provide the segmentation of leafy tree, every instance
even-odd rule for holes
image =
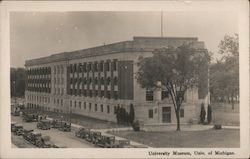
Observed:
[[[25,93],[25,84],[26,76],[26,72],[24,68],[11,68],[10,73],[11,90],[11,97],[24,97]]]
[[[134,121],[134,119],[135,117],[133,104],[130,105],[129,119],[129,123],[132,125]]]
[[[217,101],[219,97],[221,101],[223,101],[227,98],[229,103],[230,101],[232,105],[232,109],[234,109],[234,98],[238,96],[239,96],[239,53],[238,46],[239,48],[238,35],[236,34],[232,36],[225,35],[224,39],[220,42],[219,47],[219,53],[224,56],[222,56],[222,59],[218,60],[216,63],[211,66],[211,77],[210,84],[211,96]]]
[[[143,88],[150,89],[154,89],[158,87],[168,90],[170,94],[171,99],[174,106],[177,122],[177,131],[180,131],[180,110],[183,100],[184,95],[187,89],[198,85],[199,77],[200,73],[205,71],[203,69],[208,67],[208,60],[210,59],[207,50],[200,50],[201,52],[187,45],[183,45],[177,48],[172,47],[160,49],[155,50],[152,57],[150,57],[139,59],[138,65],[139,67],[136,78]],[[160,81],[161,85],[158,84]]]

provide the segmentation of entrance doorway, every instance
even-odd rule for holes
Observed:
[[[171,107],[162,107],[162,122],[165,123],[171,123]]]

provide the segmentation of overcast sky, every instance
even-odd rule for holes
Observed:
[[[77,50],[116,42],[128,40],[132,40],[133,36],[160,36],[160,32],[161,12],[12,12],[10,16],[11,65],[11,67],[23,67],[26,59],[30,59],[42,57],[57,53]],[[198,37],[200,41],[204,41],[208,50],[214,52],[217,58],[218,44],[223,38],[225,34],[232,35],[238,32],[238,21],[236,12],[212,12],[164,12],[163,17],[163,22],[164,36],[179,37]]]

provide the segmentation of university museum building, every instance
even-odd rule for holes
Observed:
[[[174,37],[134,37],[132,41],[126,41],[85,49],[71,52],[67,52],[56,54],[46,57],[26,61],[25,66],[27,70],[27,78],[25,95],[26,101],[26,107],[34,109],[41,109],[56,112],[77,114],[94,118],[110,121],[116,121],[116,116],[115,111],[118,106],[124,108],[129,112],[130,106],[133,105],[135,113],[135,120],[143,121],[145,124],[164,123],[175,123],[176,119],[173,105],[170,96],[166,90],[147,90],[141,87],[136,78],[136,73],[138,69],[137,63],[140,58],[145,57],[150,57],[155,49],[164,48],[170,46],[177,47],[184,44],[189,44],[199,53],[206,51],[204,43],[195,38],[190,37],[186,38]],[[208,103],[208,84],[207,73],[205,73],[199,83],[197,88],[188,89],[184,96],[184,102],[182,106],[180,114],[182,123],[187,123],[191,121],[196,121],[199,119],[201,102]]]

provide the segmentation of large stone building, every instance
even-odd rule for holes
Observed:
[[[199,52],[206,51],[204,43],[195,38],[155,37],[134,37],[133,41],[125,41],[72,52],[66,52],[52,55],[47,57],[31,60],[27,60],[25,65],[28,73],[27,82],[27,88],[25,94],[26,100],[26,104],[28,108],[42,109],[50,111],[77,114],[110,121],[116,121],[115,109],[118,107],[123,107],[129,112],[130,105],[133,105],[135,110],[135,118],[146,123],[175,123],[176,119],[173,106],[168,94],[165,90],[149,91],[142,88],[135,78],[135,74],[138,69],[137,63],[139,58],[152,56],[152,52],[158,48],[165,48],[169,46],[177,47],[183,44],[189,44]],[[207,90],[207,79],[205,75],[202,87],[190,89],[185,93],[183,106],[181,110],[181,122],[189,122],[194,119],[199,117],[200,106],[201,102],[206,102]]]

